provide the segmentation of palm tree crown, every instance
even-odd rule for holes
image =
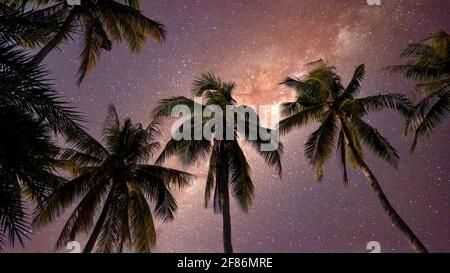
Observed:
[[[319,128],[310,135],[305,146],[305,154],[311,165],[315,167],[317,178],[321,180],[323,176],[322,165],[331,158],[335,145],[337,145],[338,157],[343,167],[343,175],[344,185],[348,185],[347,169],[346,165],[348,160],[353,166],[361,169],[392,222],[402,231],[415,250],[426,253],[426,248],[392,206],[385,195],[377,179],[369,167],[365,162],[362,148],[363,144],[371,150],[380,158],[395,167],[399,158],[398,153],[384,136],[376,129],[364,121],[363,117],[368,113],[388,108],[398,111],[404,115],[408,114],[412,106],[408,99],[400,94],[388,94],[357,98],[365,73],[365,66],[361,65],[357,67],[351,80],[345,88],[334,66],[327,65],[324,61],[320,60],[309,65],[310,69],[304,79],[294,78],[288,78],[282,83],[295,89],[298,95],[294,102],[290,102],[282,104],[282,115],[287,116],[279,124],[280,132],[285,133],[290,132],[295,128],[315,122],[320,122]]]
[[[348,184],[346,161],[353,163],[355,156],[348,146],[350,142],[357,148],[356,152],[361,156],[363,155],[362,144],[364,144],[379,157],[395,167],[399,157],[397,152],[385,137],[362,119],[366,114],[386,108],[397,110],[406,115],[410,106],[409,102],[402,94],[386,94],[359,98],[355,97],[360,90],[361,84],[365,74],[365,66],[361,65],[357,67],[348,86],[344,87],[334,67],[329,66],[321,60],[308,65],[312,68],[304,79],[288,78],[282,83],[297,90],[296,101],[281,104],[281,114],[286,118],[280,122],[279,128],[282,133],[287,133],[298,127],[314,122],[320,122],[321,126],[309,137],[305,147],[305,155],[315,168],[318,179],[323,178],[322,166],[332,155],[337,136],[337,144],[339,151],[339,158],[343,164],[344,182]],[[345,130],[349,132],[345,136]]]
[[[415,80],[419,82],[413,95],[415,97],[419,97],[419,101],[410,115],[407,120],[405,133],[411,130],[414,131],[414,141],[411,150],[414,151],[418,144],[425,138],[431,135],[437,126],[443,122],[450,114],[450,35],[444,31],[440,31],[435,34],[419,42],[408,45],[400,56],[412,59],[405,64],[387,68],[394,73],[402,73],[406,78]]]
[[[103,207],[87,243],[84,252],[91,252],[96,244],[98,252],[107,252],[122,251],[123,244],[128,242],[132,249],[139,252],[149,252],[155,247],[156,237],[152,212],[147,199],[154,204],[154,213],[164,221],[172,220],[177,206],[175,201],[170,191],[171,186],[185,187],[194,176],[184,172],[146,163],[161,145],[155,139],[160,134],[157,122],[152,122],[147,128],[143,128],[141,124],[133,124],[129,118],[120,123],[115,108],[111,105],[105,122],[103,134],[104,146],[88,135],[79,136],[73,148],[65,148],[61,153],[59,159],[65,161],[67,166],[76,177],[60,186],[55,192],[39,209],[35,219],[36,225],[40,226],[48,223],[60,214],[64,208],[81,199],[66,223],[57,242],[57,247],[62,247],[68,242],[75,239],[77,234],[88,231],[92,226],[97,211],[103,202]]]
[[[35,8],[40,8],[36,11],[51,17],[57,17],[61,23],[60,29],[33,59],[33,63],[41,63],[52,50],[61,45],[62,42],[71,38],[75,34],[79,34],[83,36],[83,48],[80,55],[80,66],[78,72],[78,83],[79,85],[88,72],[94,68],[103,50],[111,51],[113,41],[120,42],[125,42],[130,52],[135,53],[139,52],[144,46],[147,40],[151,39],[159,43],[165,39],[165,27],[161,24],[144,16],[139,9],[139,0],[130,1],[128,0],[117,1],[109,0],[83,0],[81,5],[69,6],[66,0],[1,0],[4,2],[17,4],[23,7],[28,4]]]

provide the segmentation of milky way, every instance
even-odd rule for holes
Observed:
[[[365,0],[303,0],[253,1],[209,0],[185,1],[143,1],[143,13],[168,25],[168,40],[162,45],[150,44],[139,55],[130,56],[124,46],[118,45],[109,53],[103,54],[97,66],[78,89],[75,84],[80,46],[72,43],[61,47],[61,51],[52,53],[46,61],[57,89],[75,106],[86,115],[91,133],[98,137],[108,103],[114,103],[122,117],[129,116],[136,122],[148,123],[151,110],[160,99],[178,95],[189,96],[192,80],[202,72],[212,72],[224,79],[235,81],[238,86],[235,96],[240,103],[253,104],[274,104],[292,99],[292,91],[279,86],[280,80],[290,75],[298,76],[305,71],[304,64],[322,58],[335,65],[346,82],[357,64],[366,63],[367,74],[361,96],[395,91],[407,94],[414,84],[382,70],[385,66],[401,62],[398,56],[406,44],[419,40],[440,29],[450,32],[450,4],[448,0],[382,0],[382,6],[368,6]],[[236,252],[367,252],[366,245],[368,241],[380,241],[383,252],[407,252],[412,251],[403,236],[391,223],[362,175],[354,171],[350,174],[350,188],[344,188],[338,163],[332,160],[325,167],[325,179],[320,183],[315,182],[314,174],[304,158],[303,148],[307,135],[316,127],[312,126],[297,131],[282,139],[286,148],[283,163],[283,180],[278,179],[273,170],[266,168],[259,157],[246,149],[253,172],[256,195],[253,207],[248,214],[241,213],[236,204],[232,204],[233,241]],[[430,251],[450,252],[449,215],[450,180],[449,147],[450,128],[446,122],[413,156],[408,150],[411,140],[402,138],[402,121],[396,113],[384,112],[369,116],[366,120],[380,130],[400,150],[401,160],[398,170],[393,169],[369,154],[367,159],[397,211],[413,229]],[[203,164],[189,170],[199,175],[192,187],[176,194],[180,208],[173,223],[158,224],[158,241],[157,252],[222,252],[221,217],[204,208],[203,201],[205,170]],[[61,218],[53,225],[36,231],[32,242],[27,242],[26,249],[16,248],[10,251],[20,252],[24,251],[43,252],[54,251],[54,244],[65,218]],[[169,166],[181,168],[176,162],[172,161]]]

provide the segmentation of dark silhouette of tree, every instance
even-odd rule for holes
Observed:
[[[450,35],[444,31],[440,31],[435,34],[417,43],[409,44],[400,56],[412,59],[405,64],[387,68],[394,73],[402,73],[406,78],[416,80],[418,83],[415,91],[411,94],[415,98],[420,98],[407,120],[405,132],[406,134],[410,131],[414,131],[414,141],[411,148],[412,151],[427,137],[433,134],[437,126],[446,121],[450,114]]]
[[[338,151],[338,157],[343,167],[343,174],[344,184],[348,185],[347,169],[346,165],[349,161],[353,166],[361,170],[392,222],[405,236],[414,249],[419,252],[427,252],[426,248],[406,223],[395,210],[384,193],[377,179],[365,161],[362,148],[363,144],[372,151],[381,159],[396,167],[399,158],[398,153],[385,137],[380,134],[377,129],[365,122],[363,118],[366,114],[387,108],[396,110],[405,115],[409,113],[412,105],[402,94],[391,94],[371,96],[362,98],[356,98],[365,74],[365,65],[358,66],[349,84],[344,87],[339,76],[334,67],[327,65],[323,60],[309,64],[310,70],[303,79],[295,78],[288,78],[282,83],[297,90],[297,99],[293,102],[283,103],[282,108],[282,113],[286,118],[280,122],[279,126],[281,133],[288,133],[296,128],[317,122],[321,123],[320,127],[309,136],[305,146],[305,156],[314,167],[319,181],[323,176],[322,165],[331,158],[336,144]]]
[[[63,179],[55,175],[54,170],[62,164],[56,157],[60,150],[53,139],[54,132],[59,133],[72,131],[72,136],[79,127],[77,123],[81,118],[74,110],[61,101],[58,94],[54,91],[46,79],[47,72],[41,67],[29,64],[30,59],[20,46],[37,46],[46,42],[58,26],[54,20],[35,12],[19,12],[0,3],[0,129],[1,135],[0,140],[0,248],[9,240],[10,245],[14,246],[16,240],[23,244],[23,239],[29,236],[30,228],[24,202],[25,196],[39,205]]]
[[[129,244],[130,248],[138,252],[149,252],[155,247],[156,239],[153,216],[148,200],[154,205],[154,214],[164,221],[172,220],[177,207],[176,203],[170,191],[171,187],[186,187],[193,178],[191,174],[160,166],[147,164],[152,155],[159,149],[160,145],[155,139],[160,136],[158,122],[152,122],[147,128],[143,128],[141,124],[133,124],[130,119],[126,119],[121,123],[113,105],[110,104],[103,132],[103,145],[88,135],[80,136],[74,143],[73,147],[63,149],[59,158],[71,172],[76,177],[58,187],[50,197],[39,208],[34,222],[38,227],[47,224],[60,215],[64,209],[81,199],[67,221],[57,241],[57,248],[64,246],[70,241],[74,240],[78,234],[92,230],[91,234],[84,249],[85,253],[93,251],[96,244],[98,252],[121,252],[125,243]],[[94,225],[94,218],[100,209],[100,213]]]
[[[183,165],[189,166],[197,162],[209,161],[209,168],[206,181],[205,196],[205,207],[213,194],[213,204],[215,213],[222,213],[223,219],[223,236],[224,250],[227,254],[233,252],[231,233],[230,191],[243,211],[247,212],[251,206],[254,195],[254,187],[250,172],[250,166],[245,155],[238,142],[236,137],[239,132],[243,137],[265,161],[267,165],[275,167],[281,176],[281,155],[283,147],[281,143],[271,151],[265,151],[262,147],[263,143],[271,145],[267,138],[257,133],[253,139],[249,137],[251,128],[256,128],[259,133],[261,128],[270,134],[270,130],[261,127],[257,118],[254,122],[246,115],[235,114],[233,120],[226,116],[220,117],[224,128],[229,128],[235,136],[234,140],[228,140],[224,138],[202,136],[198,141],[193,137],[196,129],[203,131],[206,127],[211,126],[216,133],[219,129],[215,126],[207,125],[211,118],[202,117],[200,123],[195,123],[195,115],[181,125],[178,131],[182,131],[186,128],[190,128],[193,135],[191,140],[187,139],[176,140],[172,138],[166,145],[157,162],[162,163],[168,158],[175,155],[180,159]],[[232,96],[236,85],[232,82],[226,83],[211,74],[204,74],[195,80],[192,93],[196,96],[202,96],[206,98],[206,105],[200,105],[201,109],[212,105],[220,107],[224,113],[227,106],[232,106],[236,109],[243,109],[247,107],[238,105]],[[169,117],[176,107],[186,106],[193,110],[197,102],[186,97],[174,97],[162,100],[154,112],[154,117]],[[238,131],[236,123],[240,120],[246,124],[246,132]],[[257,113],[252,112],[255,118]]]

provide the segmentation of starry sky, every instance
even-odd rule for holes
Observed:
[[[56,88],[87,117],[91,134],[99,137],[108,102],[114,103],[122,117],[129,116],[136,122],[149,123],[151,110],[161,98],[181,95],[190,96],[191,81],[202,72],[213,72],[225,80],[234,80],[238,85],[235,95],[239,103],[269,105],[291,100],[294,95],[292,91],[277,84],[288,75],[298,76],[305,72],[305,63],[322,58],[335,65],[346,83],[357,65],[365,62],[367,74],[361,96],[390,92],[408,93],[414,84],[397,75],[390,75],[382,69],[387,65],[400,63],[399,54],[406,44],[419,40],[440,29],[450,32],[450,4],[448,0],[382,0],[382,6],[369,6],[365,0],[277,0],[239,0],[152,0],[141,1],[144,14],[165,24],[168,31],[167,41],[163,45],[149,44],[139,55],[131,56],[124,45],[116,45],[112,51],[103,54],[96,68],[78,88],[75,83],[80,45],[75,41],[61,47],[61,51],[53,53],[45,60]],[[309,126],[282,138],[286,148],[283,163],[284,172],[282,181],[249,148],[245,150],[252,168],[256,194],[253,207],[248,214],[242,213],[233,201],[232,206],[233,243],[236,252],[368,252],[365,245],[370,241],[380,241],[382,252],[411,252],[410,248],[403,236],[391,223],[363,176],[359,172],[351,171],[349,188],[344,188],[338,161],[332,160],[324,166],[325,176],[321,183],[315,182],[314,173],[303,156],[303,146],[307,137],[317,126]],[[401,160],[398,170],[393,169],[368,153],[367,160],[394,206],[431,252],[450,252],[450,148],[448,144],[450,129],[448,122],[413,155],[408,150],[411,140],[402,138],[402,122],[397,113],[381,112],[369,116],[365,119],[380,130],[400,152]],[[199,176],[190,188],[176,194],[180,209],[172,223],[157,223],[158,243],[156,252],[222,252],[222,217],[203,207],[204,182],[206,175],[205,163],[187,170]],[[51,252],[65,219],[64,216],[52,225],[36,231],[31,242],[27,242],[25,250],[19,247],[8,250],[15,252]],[[182,168],[174,159],[167,166]],[[164,140],[167,140],[170,126],[166,124]]]

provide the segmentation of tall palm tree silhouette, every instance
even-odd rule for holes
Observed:
[[[338,157],[343,166],[343,174],[344,184],[348,186],[347,161],[362,171],[385,211],[393,223],[406,237],[414,249],[419,252],[427,252],[426,248],[412,230],[396,211],[387,198],[374,174],[365,161],[363,154],[362,144],[364,144],[380,158],[395,167],[399,158],[398,153],[385,137],[380,134],[377,130],[362,119],[366,114],[388,108],[396,110],[405,115],[409,113],[411,106],[409,100],[400,94],[390,94],[373,96],[361,98],[356,98],[365,74],[365,66],[361,65],[357,67],[349,84],[344,87],[339,76],[334,67],[327,65],[324,61],[320,60],[310,64],[310,70],[303,79],[295,78],[287,78],[282,84],[294,88],[297,92],[296,101],[282,104],[282,113],[286,118],[280,122],[279,126],[281,133],[288,133],[298,127],[317,122],[321,123],[320,127],[309,136],[305,146],[305,155],[309,161],[315,168],[317,177],[320,181],[323,176],[322,165],[332,157],[333,150],[336,144],[339,152]],[[335,138],[338,134],[337,144]]]
[[[216,213],[222,213],[223,219],[223,236],[224,250],[227,254],[233,252],[231,233],[230,194],[230,184],[232,194],[243,211],[247,212],[251,206],[254,195],[254,187],[250,172],[250,166],[246,157],[238,142],[236,137],[232,140],[203,137],[199,141],[194,138],[178,140],[172,138],[166,145],[157,162],[161,163],[171,156],[176,155],[186,167],[198,162],[208,161],[208,172],[205,191],[205,206],[207,207],[212,194],[214,199],[213,205]],[[284,147],[280,144],[271,151],[262,150],[262,145],[269,144],[267,139],[258,134],[256,138],[249,138],[252,124],[256,130],[270,132],[270,130],[261,127],[257,118],[253,123],[247,116],[235,115],[232,121],[225,115],[221,117],[225,128],[233,129],[233,135],[241,134],[254,149],[265,161],[267,165],[275,167],[277,171],[281,176],[281,154]],[[212,74],[204,74],[195,80],[192,92],[195,96],[202,96],[206,98],[206,105],[201,105],[202,109],[212,105],[220,107],[224,112],[228,105],[242,109],[246,106],[238,106],[232,95],[236,85],[232,82],[224,82]],[[170,116],[173,109],[182,105],[194,109],[196,102],[186,97],[174,97],[162,100],[153,113],[156,118]],[[181,125],[178,131],[183,131],[183,128],[200,129],[202,133],[210,119],[203,117],[200,123],[196,123],[194,116]],[[244,132],[238,132],[237,125],[238,119],[246,123],[248,131]]]

